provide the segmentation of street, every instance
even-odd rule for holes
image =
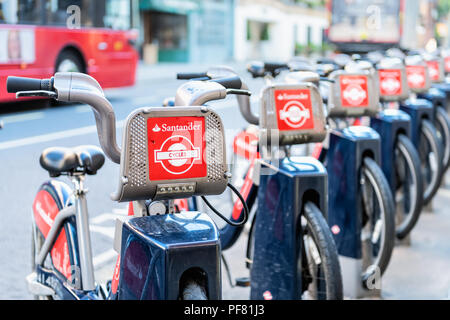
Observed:
[[[34,197],[41,183],[48,179],[48,173],[39,166],[39,158],[41,151],[50,146],[63,146],[67,147],[88,144],[99,145],[93,113],[88,105],[65,105],[42,109],[38,108],[17,112],[8,107],[8,112],[0,112],[0,117],[5,126],[0,131],[0,177],[2,181],[0,185],[0,210],[2,217],[0,224],[0,288],[0,299],[32,299],[26,288],[25,278],[31,271],[31,209]],[[450,177],[448,173],[443,184],[432,204],[432,212],[423,212],[418,224],[411,234],[411,244],[397,246],[382,282],[382,299],[448,299],[450,294],[450,212]],[[115,191],[119,174],[117,165],[107,159],[102,169],[94,176],[87,176],[88,202],[96,279],[101,283],[111,277],[117,255],[112,248],[115,216],[127,214],[127,203],[115,203],[110,200],[110,194]],[[176,72],[202,72],[209,66],[200,64],[159,64],[154,66],[139,65],[137,84],[129,88],[107,90],[106,95],[114,106],[118,127],[118,137],[121,137],[123,121],[132,110],[146,106],[160,106],[164,98],[174,96],[176,88],[183,83],[175,79]],[[238,112],[235,97],[210,104],[219,113],[225,126],[227,146],[231,147],[232,137],[247,124]],[[249,276],[245,266],[246,232],[236,245],[224,253],[230,267],[233,278]],[[249,299],[250,288],[230,288],[225,268],[222,269],[223,299]],[[245,73],[245,64],[232,65],[238,73],[244,77],[253,93],[251,101],[255,109],[263,79],[253,79]],[[220,197],[210,197],[223,210],[229,210],[222,199],[229,194],[225,194]],[[67,179],[59,178],[69,184]],[[229,147],[228,156],[232,153]]]

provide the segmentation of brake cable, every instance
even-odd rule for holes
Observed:
[[[227,186],[238,196],[240,200],[243,205],[244,215],[242,221],[238,222],[234,222],[230,220],[225,217],[212,206],[205,196],[201,196],[202,199],[209,208],[218,216],[227,223],[231,225],[236,227],[243,226],[248,220],[249,214],[249,210],[246,202],[241,194],[234,186],[227,182]]]

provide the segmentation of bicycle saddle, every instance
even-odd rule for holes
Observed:
[[[77,169],[81,169],[81,171],[90,175],[94,175],[103,165],[105,161],[105,157],[101,149],[95,146],[86,145],[71,148],[59,147],[51,147],[44,150],[40,157],[40,163],[43,168],[48,171],[51,177],[57,177],[62,174],[73,173],[77,171]]]

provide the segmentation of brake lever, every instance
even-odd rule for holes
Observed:
[[[55,99],[58,97],[57,93],[52,91],[41,90],[37,90],[35,91],[20,91],[16,93],[16,98],[27,97],[47,97]]]

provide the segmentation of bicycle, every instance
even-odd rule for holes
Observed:
[[[421,170],[423,175],[424,187],[424,205],[430,203],[440,186],[442,177],[445,172],[446,158],[446,149],[450,148],[441,143],[448,144],[450,140],[446,140],[446,131],[450,132],[448,118],[444,110],[441,106],[445,105],[445,96],[442,91],[435,88],[431,88],[432,82],[429,70],[430,64],[425,61],[421,55],[411,55],[404,58],[408,74],[408,83],[412,93],[409,99],[400,103],[400,109],[408,113],[412,119],[412,135],[411,139],[417,147],[421,161]],[[415,79],[420,79],[420,76],[425,80],[415,83]]]
[[[261,135],[260,131],[257,136],[247,131],[238,135],[238,139],[242,139],[240,143],[235,139],[235,146],[243,145],[245,146],[245,139],[248,139],[247,145],[240,153],[237,147],[235,149],[237,154],[246,155],[249,162],[247,170],[240,170],[244,172],[245,180],[233,173],[233,179],[240,179],[243,183],[241,187],[250,190],[249,195],[252,195],[251,191],[253,190],[252,177],[253,176],[248,174],[254,170],[254,163],[252,159],[259,157],[258,153],[262,150],[257,149],[255,150],[253,143],[259,139],[259,145],[265,145],[260,141]],[[265,78],[267,84],[273,84],[273,79],[282,72],[280,71],[292,69],[288,64],[280,63],[259,63],[251,63],[248,69],[254,78]],[[389,188],[384,187],[382,193],[385,197],[383,199],[387,209],[384,212],[388,218],[386,224],[389,226],[386,228],[387,238],[392,240],[394,236],[394,229],[392,202],[392,196],[389,192]],[[295,84],[314,83],[317,88],[320,78],[316,73],[306,72],[301,73],[291,72],[286,78],[286,83]],[[342,268],[344,280],[344,292],[346,292],[346,286],[350,283],[354,284],[355,273],[352,265],[350,268]],[[368,280],[373,274],[375,268],[367,268],[359,274],[360,281],[356,280],[356,286],[360,286]],[[393,241],[386,241],[381,243],[383,250],[379,251],[388,253],[382,256],[389,257],[392,251]],[[329,224],[333,226],[331,229],[336,233],[339,226],[329,223],[332,219],[333,203],[329,199],[328,204],[329,209],[328,220]],[[252,246],[249,244],[247,252],[250,267],[254,261],[251,256],[258,257],[256,253],[257,247],[254,248],[255,252],[252,252]],[[331,199],[331,193],[335,192],[331,186],[331,181],[333,178],[333,173],[328,170],[329,180],[328,192]],[[345,239],[350,234],[361,235],[360,231],[349,228],[345,232]],[[336,235],[333,236],[338,247],[338,253],[342,256],[343,242],[337,242],[342,239],[336,239]],[[297,61],[295,68],[306,68],[305,61]],[[347,290],[347,293],[351,296],[359,296],[350,290]],[[350,249],[352,257],[355,252],[355,247]],[[376,133],[375,143],[379,143],[379,137]],[[265,109],[261,109],[260,114],[264,115],[266,114]],[[382,180],[382,173],[375,176]],[[328,68],[327,67],[320,68],[322,73]],[[387,265],[386,260],[388,259],[383,259],[384,267]],[[240,185],[237,180],[233,182],[239,187]],[[289,149],[284,152],[289,156]],[[386,181],[384,177],[384,182],[383,186],[386,186]],[[253,228],[251,228],[249,237],[252,237],[251,233]],[[258,122],[251,123],[255,126]],[[345,207],[339,204],[339,207],[343,208]],[[360,226],[356,223],[356,229]],[[322,80],[329,81],[329,80],[322,78]],[[368,170],[373,169],[372,165]],[[236,170],[240,166],[235,166]],[[307,69],[311,70],[310,65]],[[348,204],[346,207],[353,206]],[[380,173],[381,169],[376,172]],[[340,259],[341,265],[343,260]],[[258,218],[259,211],[256,216]],[[354,217],[358,217],[356,213]],[[357,243],[361,243],[360,239]],[[249,104],[247,101],[247,107]],[[254,129],[249,130],[253,131]]]
[[[450,165],[450,118],[448,114],[448,106],[450,99],[450,87],[445,78],[446,70],[444,63],[443,53],[440,55],[425,55],[425,58],[429,72],[429,76],[431,84],[431,88],[426,92],[418,94],[418,97],[426,99],[432,102],[435,109],[435,116],[434,124],[437,130],[438,137],[442,144],[443,148],[443,153],[442,157],[443,165],[443,173],[445,173]]]
[[[97,82],[90,76],[78,73],[56,73],[50,80],[8,77],[7,92],[16,93],[17,97],[44,96],[60,101],[85,103],[91,106],[94,112],[101,149],[95,146],[81,146],[74,148],[51,148],[44,150],[40,158],[41,165],[53,178],[41,186],[33,203],[32,272],[27,278],[28,288],[39,299],[162,299],[201,300],[221,298],[221,280],[219,232],[213,221],[207,214],[200,212],[175,213],[173,199],[199,195],[215,195],[223,193],[227,186],[239,193],[228,181],[224,130],[220,117],[206,106],[167,107],[143,108],[133,111],[126,120],[121,148],[117,146],[114,110]],[[95,281],[89,230],[85,182],[86,175],[95,175],[105,162],[105,155],[113,162],[120,165],[119,189],[110,196],[115,202],[133,202],[128,218],[116,221],[114,247],[119,255],[112,281],[105,286],[98,285]],[[233,84],[234,79],[221,79],[201,84],[194,93],[187,88],[182,98],[199,105],[215,99],[222,99],[236,91],[225,87]],[[63,182],[53,179],[60,176],[68,176],[74,184],[73,189]],[[244,206],[243,219],[235,225],[244,224],[249,216],[243,197],[239,194]]]
[[[236,285],[251,286],[251,299],[342,299],[342,282],[337,254],[333,239],[326,221],[327,210],[326,195],[326,172],[321,164],[309,157],[298,158],[287,156],[275,157],[273,148],[279,141],[282,146],[322,140],[324,119],[320,96],[315,86],[306,83],[301,85],[280,84],[268,86],[262,90],[262,108],[271,108],[275,108],[274,95],[286,93],[299,92],[309,97],[309,107],[315,123],[314,129],[288,129],[279,127],[280,123],[272,118],[265,117],[261,120],[251,112],[249,97],[238,96],[238,102],[242,116],[258,130],[258,137],[252,140],[250,149],[245,150],[249,135],[245,135],[241,144],[235,140],[234,145],[244,150],[251,160],[250,168],[245,174],[245,184],[238,186],[252,214],[247,246],[247,255],[246,264],[250,271],[250,279],[236,279]],[[231,247],[242,233],[243,227],[227,225],[220,229],[221,247],[225,250]],[[202,73],[178,74],[178,79],[208,79],[217,75],[210,70]],[[236,202],[230,214],[230,220],[235,221],[240,220],[243,213],[241,204]],[[277,263],[279,271],[267,267],[270,260]],[[240,177],[232,172],[232,184]],[[279,180],[283,181],[279,188],[275,187]],[[292,188],[297,188],[299,193],[292,193]],[[298,99],[294,98],[290,100],[294,105]],[[228,68],[225,72],[236,73]],[[260,114],[269,114],[261,109]],[[242,88],[247,88],[246,84],[242,82]],[[260,174],[268,170],[271,174]],[[273,214],[280,218],[273,220]],[[262,141],[258,138],[264,134]]]
[[[316,67],[310,64],[308,70],[316,70],[322,74],[311,72],[289,72],[286,77],[291,83],[309,81],[322,85],[324,93],[329,92],[324,98],[328,111],[328,123],[336,128],[330,130],[324,144],[318,146],[314,151],[314,156],[324,163],[329,173],[329,214],[328,223],[331,227],[340,257],[344,281],[344,291],[348,296],[357,297],[368,295],[375,272],[382,275],[386,269],[392,254],[395,234],[394,205],[388,182],[379,166],[380,158],[380,136],[369,127],[349,127],[343,118],[359,117],[365,114],[372,114],[377,107],[377,99],[373,89],[375,87],[373,77],[367,72],[351,73],[337,70],[341,64],[337,63],[333,65]],[[339,88],[341,77],[351,80],[362,78],[366,84],[366,107],[343,106],[341,101],[342,93]],[[296,66],[288,68],[292,70]]]
[[[420,159],[418,152],[411,139],[412,133],[411,117],[403,111],[399,110],[395,104],[407,98],[409,94],[409,88],[407,82],[407,70],[400,59],[392,58],[384,58],[376,64],[377,71],[369,61],[359,61],[353,64],[357,68],[368,70],[378,78],[379,87],[375,89],[380,94],[381,109],[376,116],[370,117],[370,126],[380,134],[382,151],[381,164],[382,169],[389,183],[396,205],[396,235],[399,240],[404,239],[411,231],[417,223],[423,206],[423,185]]]

